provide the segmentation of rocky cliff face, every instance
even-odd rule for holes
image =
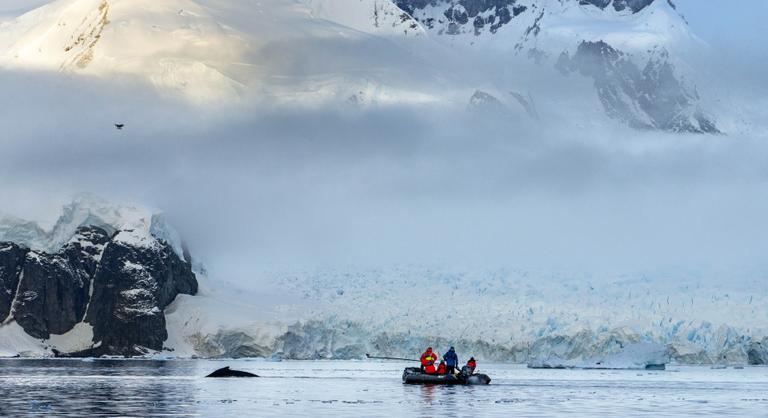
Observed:
[[[719,133],[716,123],[699,108],[700,100],[694,86],[686,86],[681,75],[665,47],[665,43],[675,38],[674,33],[687,31],[687,25],[670,0],[484,0],[480,1],[422,0],[398,0],[397,5],[435,35],[477,47],[490,43],[495,48],[507,49],[509,54],[523,54],[543,66],[555,65],[564,74],[575,73],[592,80],[599,99],[609,117],[635,128],[694,133]],[[644,46],[638,51],[622,50],[632,43],[625,40],[633,36],[602,24],[606,22],[621,22],[629,28],[655,14],[664,16],[668,25],[642,26],[642,30],[652,34],[653,44]],[[595,20],[594,33],[583,32],[577,27],[565,32],[573,33],[572,39],[562,39],[557,36],[570,19]],[[595,19],[596,13],[605,15],[605,19]]]
[[[411,15],[428,29],[448,34],[473,33],[478,36],[485,31],[495,33],[514,18],[526,10],[528,6],[518,4],[518,0],[482,0],[478,1],[470,0],[450,1],[428,0],[398,0],[396,5]],[[424,11],[430,8],[437,9],[440,13],[436,15]]]
[[[521,4],[516,0],[482,0],[478,1],[470,0],[451,1],[443,0],[397,0],[396,5],[413,17],[428,29],[443,34],[454,35],[464,33],[471,33],[478,35],[484,32],[496,33],[499,29],[511,22],[513,18],[525,11],[528,7]]]
[[[602,41],[590,42],[581,42],[574,56],[563,53],[557,63],[557,67],[562,73],[567,75],[575,72],[592,79],[599,98],[608,116],[636,128],[665,130],[665,131],[715,134],[719,132],[714,122],[703,113],[697,105],[699,98],[695,90],[687,88],[676,74],[674,66],[669,59],[669,54],[664,50],[659,50],[649,58],[643,67],[637,65],[630,56]]]
[[[700,109],[700,99],[694,86],[685,85],[682,74],[665,46],[687,37],[687,24],[670,0],[398,0],[397,5],[422,24],[426,29],[439,37],[481,48],[490,44],[504,53],[525,55],[541,66],[554,66],[565,74],[575,73],[592,80],[599,99],[608,117],[635,128],[676,132],[716,134],[720,132],[714,120]],[[639,35],[618,29],[622,27],[643,33],[648,42],[629,41]],[[593,22],[589,30],[569,26],[571,22]],[[570,33],[564,39],[561,33]]]
[[[601,9],[605,9],[611,6],[615,11],[620,12],[627,10],[631,11],[633,13],[637,13],[645,8],[656,0],[579,0],[579,3],[583,5],[592,5]]]
[[[16,292],[23,263],[27,250],[13,243],[0,244],[0,317],[4,320],[8,317]]]
[[[144,246],[136,246],[120,239],[125,232],[120,232],[105,249],[97,272],[94,278],[93,300],[99,301],[90,305],[86,320],[94,326],[94,339],[98,338],[102,345],[96,349],[98,353],[117,353],[129,355],[134,354],[142,347],[160,351],[167,336],[165,317],[163,311],[180,293],[194,295],[197,291],[197,282],[188,262],[180,259],[167,244]]]
[[[29,335],[41,339],[48,339],[51,334],[64,334],[75,326],[82,318],[86,306],[90,281],[61,254],[47,254],[35,252],[28,252],[25,257],[23,269],[19,277],[19,283],[12,309],[13,318]]]
[[[539,16],[556,2],[549,0],[396,0],[395,4],[429,30],[442,34],[455,35],[469,33],[478,36],[486,32],[494,34],[508,24],[514,24],[514,19],[526,12]],[[618,12],[635,14],[650,6],[655,0],[558,0],[556,6],[561,7],[569,5],[593,6],[606,11],[614,10]]]
[[[82,321],[93,327],[93,348],[81,353],[63,353],[77,355],[137,355],[149,350],[161,350],[167,337],[163,309],[181,293],[194,295],[197,291],[197,282],[189,261],[180,258],[168,243],[144,236],[138,236],[132,231],[120,231],[110,236],[103,228],[84,226],[78,229],[70,240],[56,253],[30,250],[13,243],[0,243],[0,314],[6,323],[14,321],[29,335],[44,341],[54,335],[66,334]]]

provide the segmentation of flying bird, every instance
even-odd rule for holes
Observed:
[[[116,124],[114,125],[117,130],[121,130],[123,129],[125,125],[123,124]]]

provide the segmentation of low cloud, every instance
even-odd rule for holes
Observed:
[[[185,105],[134,82],[115,85],[108,80],[0,71],[0,133],[0,199],[3,211],[27,218],[52,218],[71,195],[85,190],[117,200],[150,205],[167,211],[195,250],[214,270],[232,280],[248,284],[255,269],[324,266],[419,264],[544,267],[583,270],[700,267],[725,268],[762,265],[768,245],[762,236],[768,207],[765,133],[759,126],[721,136],[676,135],[617,127],[614,123],[592,124],[574,110],[575,96],[542,114],[542,121],[531,120],[521,110],[491,115],[466,110],[466,105],[385,105],[360,108],[348,104],[302,109],[250,105],[213,109]],[[115,130],[113,123],[125,123],[125,130]]]

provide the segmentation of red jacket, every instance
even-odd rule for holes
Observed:
[[[435,374],[437,373],[437,369],[435,368],[434,364],[430,364],[426,366],[425,367],[425,373],[428,374]]]
[[[467,362],[467,367],[473,369],[477,368],[476,367],[476,362],[471,360]]]
[[[444,363],[440,363],[437,370],[437,374],[442,375],[446,374],[446,367]]]
[[[433,365],[434,363],[437,359],[437,354],[432,351],[426,351],[421,355],[420,359],[421,365],[424,366]]]

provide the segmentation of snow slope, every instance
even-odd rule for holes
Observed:
[[[2,63],[9,68],[38,69],[81,73],[87,75],[131,74],[146,78],[159,88],[182,89],[191,100],[202,100],[234,93],[238,83],[221,73],[221,64],[238,60],[245,46],[235,33],[222,27],[203,9],[190,0],[155,1],[60,0],[23,15],[5,32]]]
[[[64,207],[61,215],[50,230],[43,229],[38,222],[20,219],[12,216],[0,216],[0,241],[8,241],[23,245],[31,249],[48,252],[56,252],[65,244],[76,237],[76,230],[82,226],[96,226],[110,233],[121,231],[117,239],[133,244],[152,245],[158,238],[171,244],[177,254],[183,259],[182,243],[178,233],[166,221],[164,215],[144,207],[116,205],[104,199],[91,195],[80,195]]]
[[[475,90],[532,94],[543,106],[554,107],[566,101],[565,92],[579,91],[580,108],[590,109],[574,119],[593,120],[601,105],[592,88],[561,89],[548,86],[589,84],[589,78],[565,78],[553,69],[561,53],[573,54],[581,43],[604,41],[625,54],[641,69],[664,50],[663,63],[671,62],[676,82],[691,71],[684,58],[687,51],[703,48],[669,1],[656,0],[634,13],[628,8],[610,7],[602,8],[572,0],[529,0],[489,2],[469,11],[460,3],[441,1],[343,0],[56,0],[0,26],[0,68],[16,71],[50,71],[116,81],[148,83],[166,95],[200,105],[256,103],[272,107],[282,105],[321,106],[329,104],[378,105],[434,105],[435,103],[463,108]],[[691,86],[681,82],[683,108],[673,110],[685,114],[697,114],[698,98]],[[659,129],[676,130],[665,125],[641,123],[649,117],[642,113],[622,118]],[[639,97],[629,97],[627,106],[636,108]],[[608,116],[615,113],[603,100]],[[551,114],[562,114],[561,109],[551,109]],[[529,59],[539,67],[525,65]]]
[[[315,19],[323,19],[363,32],[386,36],[392,36],[409,35],[417,37],[423,36],[427,33],[422,26],[410,16],[390,1],[368,0],[301,0],[309,9],[311,17]]]
[[[343,1],[265,0],[260,1],[126,0],[57,0],[3,25],[0,31],[0,66],[11,69],[58,71],[96,77],[131,77],[147,81],[163,91],[174,92],[195,103],[231,102],[238,99],[250,89],[259,89],[276,77],[304,76],[335,80],[334,75],[340,78],[333,87],[344,85],[349,72],[344,70],[347,65],[366,68],[365,60],[352,53],[356,44],[372,38],[367,33],[404,36],[421,34],[420,27],[412,22],[402,20],[397,8],[389,3],[376,0]],[[326,60],[326,54],[333,54],[333,60]],[[340,51],[328,49],[337,45]],[[377,44],[380,49],[387,44]],[[309,67],[303,65],[309,59]]]

